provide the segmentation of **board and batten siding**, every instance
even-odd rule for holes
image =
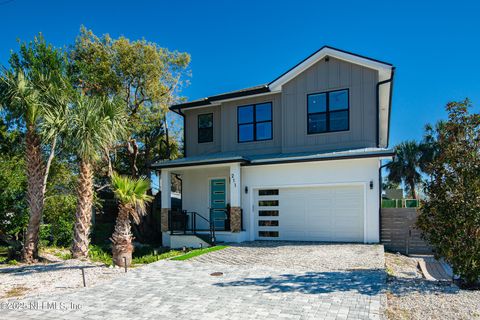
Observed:
[[[323,59],[284,85],[282,89],[283,131],[283,137],[282,152],[324,151],[371,147],[376,147],[376,85],[378,81],[378,72],[374,70],[337,59],[330,57],[328,62]],[[350,104],[349,119],[349,130],[341,132],[307,134],[307,95],[310,94],[341,89],[349,89],[349,100]]]
[[[212,106],[212,107],[187,110],[189,109],[184,110],[185,118],[186,138],[187,156],[201,155],[221,152],[221,142],[222,130],[221,111],[220,106]],[[213,142],[198,143],[198,115],[203,114],[207,114],[209,113],[213,113]]]
[[[277,94],[272,94],[251,98],[228,101],[222,104],[222,112],[221,116],[222,126],[222,152],[230,152],[237,153],[242,155],[276,153],[281,152],[282,138],[282,120],[281,93]],[[264,103],[267,102],[272,102],[272,140],[246,142],[238,143],[237,120],[237,110],[239,106],[241,106]]]

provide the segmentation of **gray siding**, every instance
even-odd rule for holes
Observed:
[[[183,111],[186,116],[186,130],[187,156],[191,156],[222,152],[234,153],[239,155],[300,152],[309,151],[323,151],[342,150],[369,147],[376,147],[376,85],[378,81],[378,72],[374,70],[330,57],[330,62],[320,61],[283,86],[282,93],[266,95],[224,102],[221,106],[215,106]],[[349,130],[342,132],[307,134],[307,94],[343,89],[349,89],[350,110],[349,115]],[[263,102],[272,102],[273,122],[273,140],[238,143],[237,130],[237,106]],[[214,112],[214,142],[198,144],[197,115],[210,112]]]
[[[221,135],[222,127],[220,106],[214,106],[212,107],[195,109],[191,110],[184,110],[185,118],[186,136],[187,156],[201,155],[211,153],[217,153],[221,151]],[[213,142],[203,143],[198,143],[198,114],[213,113]]]
[[[235,152],[243,155],[256,154],[276,153],[281,152],[282,132],[282,121],[281,94],[275,94],[273,95],[268,95],[255,98],[244,99],[225,102],[222,106],[222,152]],[[272,102],[272,114],[273,124],[272,132],[273,140],[258,141],[238,143],[237,122],[237,110],[238,106],[262,103],[264,102]]]
[[[283,96],[282,100],[283,112],[283,145],[282,152],[325,151],[376,146],[376,84],[378,80],[378,75],[377,71],[339,60],[331,57],[329,62],[320,61],[283,86]],[[307,94],[342,89],[349,89],[350,112],[349,116],[350,120],[349,131],[328,133],[307,134]]]

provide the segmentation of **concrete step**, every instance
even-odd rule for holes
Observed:
[[[170,235],[170,247],[173,249],[180,249],[184,247],[191,248],[204,248],[209,247],[212,245],[210,243],[203,239],[203,234],[202,236],[190,234],[180,234],[182,235],[172,234],[174,235]]]

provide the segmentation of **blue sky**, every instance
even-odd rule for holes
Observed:
[[[109,33],[115,37],[123,35],[131,39],[145,38],[169,49],[189,52],[192,57],[191,72],[191,85],[182,92],[191,99],[268,82],[325,44],[393,63],[397,68],[395,83],[390,146],[406,139],[421,138],[424,124],[445,117],[444,106],[447,101],[470,97],[475,105],[480,105],[480,58],[479,23],[480,3],[473,1],[343,1],[189,1],[98,1],[85,0],[78,2],[64,1],[0,0],[0,63],[6,65],[10,50],[18,48],[16,39],[29,40],[41,31],[47,40],[60,47],[73,43],[82,23],[97,34]]]

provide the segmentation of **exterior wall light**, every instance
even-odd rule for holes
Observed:
[[[245,194],[248,194],[248,186],[245,186]]]
[[[373,185],[374,187],[373,182],[373,180],[371,180],[369,184],[370,188],[370,190],[373,190]]]

